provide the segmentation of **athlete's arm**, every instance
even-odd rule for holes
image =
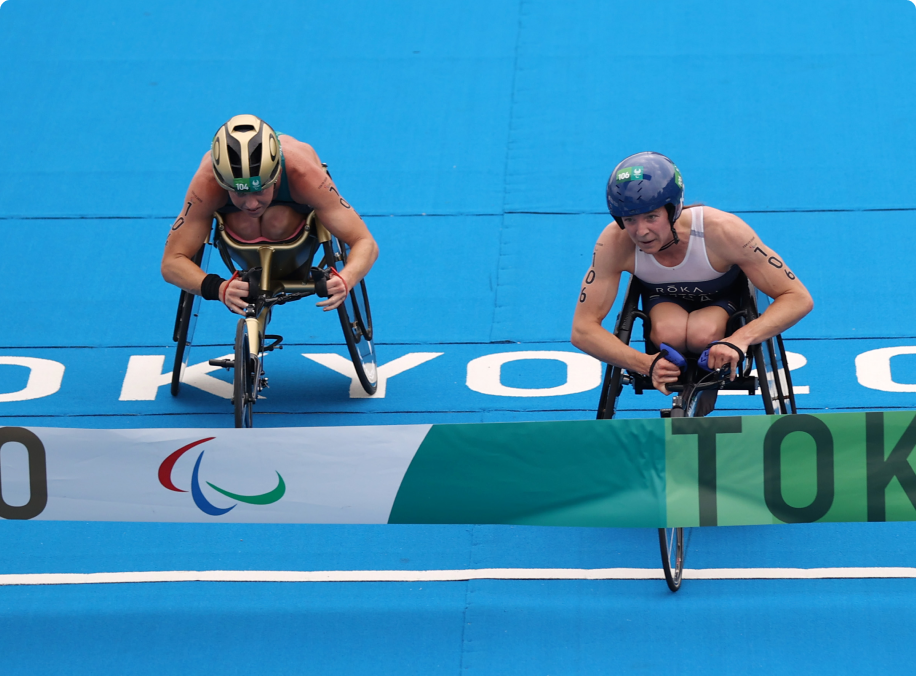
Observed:
[[[798,322],[813,309],[813,300],[809,292],[781,257],[761,240],[751,227],[735,215],[706,207],[704,212],[707,249],[711,262],[718,269],[720,264],[737,264],[755,286],[773,299],[769,307],[755,320],[747,324],[725,339],[746,353],[749,346],[756,344],[783,332]],[[710,366],[718,368],[731,361],[734,375],[737,359],[735,352],[726,346],[717,346],[710,350]]]
[[[345,289],[353,289],[368,272],[378,257],[378,247],[373,237],[359,215],[343,197],[323,167],[316,153],[308,144],[302,143],[285,135],[282,139],[282,145],[290,187],[291,195],[296,202],[311,205],[315,210],[315,215],[328,230],[350,247],[347,263],[341,273],[343,281],[335,276],[328,280],[329,299],[318,303],[326,311],[334,309],[342,303],[345,297]]]
[[[643,374],[648,374],[655,357],[627,346],[602,325],[616,298],[622,272],[633,266],[627,262],[631,258],[634,246],[628,235],[613,223],[606,228],[597,241],[590,266],[582,282],[573,320],[571,341],[574,346],[601,361]],[[665,359],[660,359],[653,370],[653,384],[667,395],[664,384],[676,381],[680,370]]]
[[[214,212],[228,201],[226,191],[221,188],[213,175],[209,151],[204,157],[189,186],[181,212],[171,226],[166,242],[161,265],[162,276],[168,282],[197,295],[201,295],[201,284],[207,274],[191,260],[209,236]],[[220,285],[219,294],[234,311],[243,313],[245,304],[240,298],[247,293],[247,284],[235,280],[232,293],[226,292],[230,282],[224,282]]]

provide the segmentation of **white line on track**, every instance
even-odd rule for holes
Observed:
[[[108,584],[166,582],[413,582],[464,581],[481,579],[504,580],[659,580],[664,578],[661,569],[631,568],[588,569],[525,569],[510,569],[432,570],[422,571],[398,570],[319,571],[154,571],[103,573],[69,573],[13,574],[0,575],[0,586],[28,585]],[[696,580],[837,579],[863,579],[916,578],[916,568],[892,567],[871,567],[867,568],[756,568],[684,569],[683,578]]]

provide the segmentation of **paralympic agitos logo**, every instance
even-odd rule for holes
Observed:
[[[206,482],[212,489],[236,501],[256,505],[265,505],[274,503],[280,500],[285,493],[285,483],[281,475],[277,471],[278,481],[277,486],[269,492],[257,495],[242,495],[230,492],[211,483]],[[193,469],[191,480],[191,495],[197,507],[206,514],[213,516],[220,516],[232,510],[236,505],[234,504],[226,508],[221,508],[214,505],[207,500],[202,491],[199,478],[200,466],[205,451],[201,450]],[[208,437],[191,443],[173,452],[161,463],[158,473],[159,482],[166,488],[176,492],[188,492],[175,486],[171,477],[173,467],[181,456],[190,449],[211,440],[216,437]]]

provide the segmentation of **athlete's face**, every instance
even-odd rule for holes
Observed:
[[[273,198],[276,188],[276,183],[266,189],[259,192],[249,192],[251,193],[230,191],[229,194],[231,202],[243,213],[253,218],[258,218],[263,215]]]
[[[648,253],[656,251],[671,240],[671,232],[669,224],[667,210],[664,206],[647,213],[622,218],[626,232],[639,248]]]

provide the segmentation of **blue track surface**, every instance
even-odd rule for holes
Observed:
[[[161,355],[168,369],[177,292],[158,275],[162,245],[212,133],[229,115],[250,111],[314,146],[380,243],[382,257],[368,278],[381,365],[414,352],[441,354],[390,379],[384,399],[350,399],[349,379],[301,355],[344,352],[337,320],[302,303],[277,310],[274,327],[289,345],[267,361],[272,386],[256,409],[259,427],[590,418],[598,389],[556,397],[498,397],[468,387],[467,364],[483,355],[534,350],[566,352],[574,301],[595,240],[607,221],[603,188],[613,164],[633,152],[652,148],[675,158],[686,179],[687,199],[737,212],[788,262],[817,300],[813,314],[787,333],[787,348],[808,360],[796,373],[800,407],[808,411],[916,408],[916,392],[868,388],[857,375],[856,358],[883,347],[905,349],[890,360],[894,382],[916,389],[916,330],[910,321],[916,276],[908,251],[916,218],[916,71],[916,7],[907,0],[769,2],[530,0],[298,3],[285,0],[263,9],[235,0],[216,3],[8,0],[0,5],[0,122],[5,170],[0,185],[0,220],[6,252],[0,265],[13,311],[0,357],[55,360],[66,367],[59,392],[37,399],[0,402],[0,424],[71,427],[230,427],[230,402],[189,386],[175,399],[162,386],[151,400],[120,399],[131,357]],[[658,581],[482,581],[443,583],[187,583],[0,588],[0,651],[4,674],[181,672],[358,674],[883,673],[909,662],[916,584],[906,580],[690,581],[674,596]],[[160,570],[304,570],[658,567],[655,533],[641,530],[483,527],[159,525],[0,522],[0,574]],[[914,566],[916,558],[912,523],[693,529],[687,567]],[[234,318],[210,303],[200,315],[192,363],[229,353]],[[566,381],[563,363],[544,359],[506,363],[501,383],[518,388],[553,387]],[[28,368],[0,361],[0,396],[26,387]],[[653,416],[665,401],[657,394],[623,399],[625,417]],[[722,396],[720,409],[758,413],[756,399]]]

